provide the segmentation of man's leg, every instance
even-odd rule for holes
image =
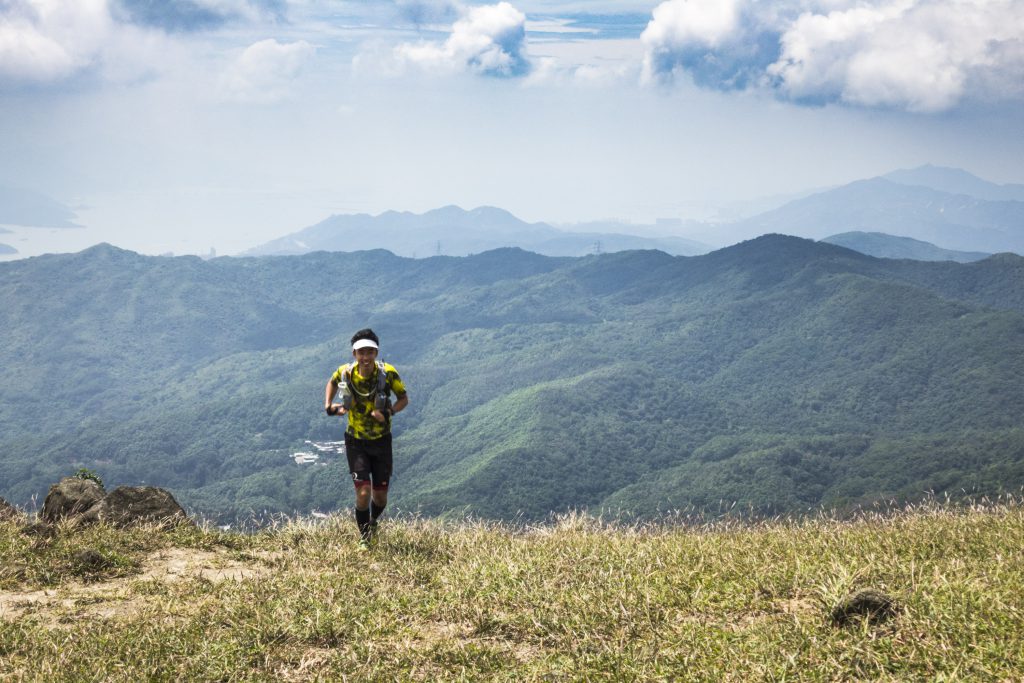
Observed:
[[[370,523],[375,526],[379,518],[383,515],[387,502],[387,488],[378,488],[375,484],[372,493],[370,512]]]
[[[370,514],[371,525],[375,528],[378,520],[382,515],[387,504],[389,483],[392,470],[392,442],[391,435],[389,434],[380,439],[376,445],[373,460],[373,471],[372,502]]]
[[[361,543],[368,542],[370,534],[371,467],[370,458],[364,446],[364,442],[356,439],[346,432],[345,436],[346,454],[350,472],[355,488],[355,520],[359,530]]]
[[[363,480],[354,478],[356,489],[355,514],[356,521],[359,531],[361,540],[368,541],[370,536],[371,516],[370,504],[371,498],[371,488],[369,478]]]

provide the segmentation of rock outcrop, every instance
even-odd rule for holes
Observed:
[[[101,521],[123,527],[141,523],[177,523],[190,521],[182,508],[167,489],[149,486],[122,486],[107,494],[96,481],[74,477],[68,477],[53,485],[46,498],[40,516],[43,523],[52,524],[65,519],[87,524]]]
[[[75,477],[66,477],[59,482],[51,486],[40,514],[40,518],[45,522],[52,524],[64,519],[78,516],[86,512],[103,499],[105,493],[102,487],[94,480]]]
[[[140,523],[177,523],[189,521],[184,510],[167,490],[161,488],[148,486],[121,486],[108,494],[85,513],[83,522],[103,521],[119,526],[129,526]]]

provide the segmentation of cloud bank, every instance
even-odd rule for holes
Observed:
[[[760,22],[740,0],[671,0],[660,5],[653,11],[653,17],[641,37],[645,50],[643,73],[647,80],[669,77],[678,70],[686,70],[698,85],[725,90],[743,89],[760,82],[767,67],[777,59],[779,53],[777,38],[763,27]]]
[[[633,80],[641,53],[644,82],[666,82],[682,76],[705,88],[726,91],[760,90],[799,104],[822,105],[830,103],[927,113],[947,111],[969,102],[1024,102],[1024,0],[664,0],[654,8],[637,44],[636,33],[644,15],[542,14],[531,18],[507,1],[481,5],[460,4],[457,0],[398,0],[338,3],[331,0],[0,0],[0,89],[62,85],[69,80],[128,83],[190,70],[189,83],[221,72],[221,94],[233,101],[270,102],[289,96],[289,85],[316,51],[302,37],[321,46],[321,58],[350,60],[356,70],[387,76],[410,72],[443,74],[468,73],[494,78],[526,78],[525,83],[585,84],[608,88]],[[564,13],[577,4],[555,1],[543,6]],[[414,30],[424,39],[413,43],[408,37]],[[537,51],[528,53],[527,30]],[[283,35],[290,41],[258,40]]]
[[[64,3],[41,0],[8,0],[0,3],[0,80],[29,83],[48,82],[66,77],[91,64],[101,51],[111,31],[113,23],[105,0],[82,0]]]
[[[646,80],[668,80],[680,73],[688,74],[699,86],[724,90],[763,88],[799,103],[820,104],[832,102],[933,113],[953,108],[968,98],[996,101],[1024,97],[1024,0],[791,0],[779,3],[759,3],[754,0],[669,0],[659,4],[642,36]]]
[[[394,57],[400,67],[412,67],[435,73],[446,73],[469,71],[480,75],[506,78],[524,76],[530,72],[531,64],[526,54],[526,16],[506,1],[493,5],[478,6],[466,9],[460,19],[453,24],[448,38],[443,42],[404,43],[394,48]]]
[[[305,41],[281,43],[273,39],[266,39],[253,44],[244,50],[227,71],[223,80],[224,93],[227,100],[252,103],[273,103],[287,98],[291,92],[291,85],[305,64],[315,54],[315,48]]]
[[[148,68],[144,62],[152,61],[155,45],[167,34],[193,32],[215,29],[230,23],[284,18],[285,0],[102,0],[0,0],[0,84],[26,84],[35,85],[55,83],[95,68],[114,81],[123,76],[131,78]]]

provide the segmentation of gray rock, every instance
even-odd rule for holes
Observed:
[[[77,571],[86,572],[97,572],[112,566],[113,562],[99,552],[93,549],[85,549],[75,552],[72,557],[73,563]]]
[[[900,609],[895,600],[886,594],[876,590],[867,589],[858,592],[848,597],[833,609],[831,615],[833,622],[839,625],[845,625],[857,617],[865,617],[873,624],[879,624],[896,615]]]
[[[39,516],[44,522],[55,523],[63,519],[81,515],[103,499],[104,493],[103,488],[93,480],[74,477],[68,477],[51,486]]]
[[[169,491],[158,487],[144,486],[139,487],[121,486],[110,493],[86,512],[82,521],[94,521],[101,520],[119,526],[129,526],[140,523],[175,523],[190,522],[185,512],[177,502]]]

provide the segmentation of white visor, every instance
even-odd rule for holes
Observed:
[[[363,348],[370,347],[375,349],[379,348],[377,343],[370,339],[360,339],[354,343],[352,347],[353,351]]]

